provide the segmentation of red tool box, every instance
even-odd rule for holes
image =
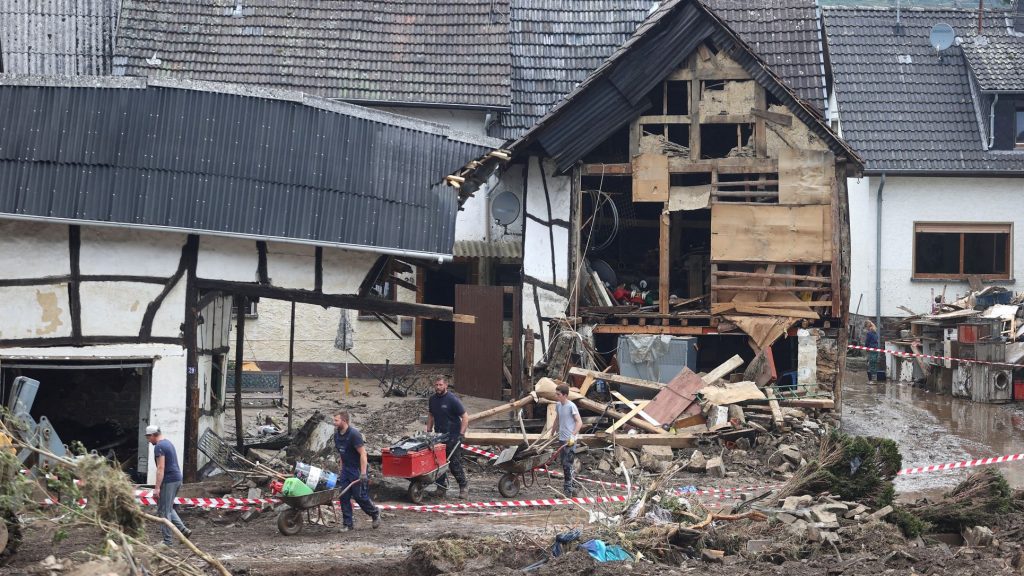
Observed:
[[[388,448],[382,449],[382,475],[392,477],[413,478],[433,471],[446,462],[446,446],[442,443],[433,445],[433,451],[426,449],[394,456]]]

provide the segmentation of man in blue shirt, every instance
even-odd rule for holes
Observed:
[[[183,479],[176,454],[175,448],[171,442],[163,436],[159,426],[151,425],[145,429],[145,436],[150,444],[154,446],[154,461],[156,465],[156,477],[154,494],[158,502],[158,515],[171,521],[174,526],[187,538],[192,534],[191,530],[186,527],[174,509],[174,503]],[[165,525],[161,525],[163,544],[170,546],[173,542],[173,534],[170,528]]]
[[[335,414],[333,418],[335,427],[334,442],[341,463],[340,486],[344,488],[354,481],[360,480],[341,496],[340,503],[342,510],[344,529],[354,530],[352,498],[360,507],[372,520],[372,528],[377,529],[380,525],[380,512],[369,498],[368,489],[369,481],[367,471],[368,462],[364,440],[359,430],[349,424],[350,417],[348,412],[343,411]]]
[[[429,398],[429,412],[426,431],[443,434],[447,434],[446,451],[448,455],[449,468],[455,477],[459,487],[459,498],[466,499],[468,492],[468,482],[462,464],[461,457],[463,438],[469,422],[466,412],[460,400],[448,390],[448,383],[446,377],[437,377],[434,384],[435,394]],[[440,495],[445,495],[448,487],[447,473],[437,479],[438,490]]]

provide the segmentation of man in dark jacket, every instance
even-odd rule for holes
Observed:
[[[434,384],[435,394],[429,398],[429,414],[426,428],[428,433],[433,432],[447,435],[446,452],[449,456],[449,468],[455,477],[459,487],[459,498],[466,499],[468,492],[468,482],[462,464],[461,457],[463,438],[469,422],[466,412],[460,400],[448,390],[448,383],[446,377],[438,377]],[[437,479],[438,490],[442,496],[446,493],[448,486],[447,473]]]
[[[351,501],[354,499],[359,506],[372,520],[372,528],[377,529],[380,524],[380,512],[370,500],[368,492],[368,463],[364,440],[359,430],[349,425],[350,415],[343,411],[335,414],[333,418],[335,427],[334,441],[341,463],[340,486],[344,488],[354,481],[359,481],[341,496],[340,502],[345,530],[354,530],[353,510]]]

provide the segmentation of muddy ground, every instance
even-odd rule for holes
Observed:
[[[298,536],[285,537],[278,532],[275,512],[269,509],[246,520],[238,511],[183,509],[180,514],[194,532],[192,541],[224,563],[232,573],[269,576],[330,574],[408,576],[443,574],[512,574],[546,556],[556,534],[580,527],[586,537],[616,538],[588,520],[588,512],[579,507],[517,509],[515,515],[496,516],[483,513],[447,514],[397,510],[384,513],[381,529],[372,530],[367,517],[357,510],[355,531],[342,533],[330,513],[325,525],[306,525]],[[649,575],[699,572],[714,574],[1016,574],[1024,532],[1024,515],[1015,512],[991,521],[1000,546],[973,550],[930,541],[908,542],[893,525],[882,523],[855,525],[841,530],[841,542],[834,548],[787,535],[778,522],[720,522],[707,532],[705,546],[728,552],[720,562],[708,563],[698,558],[677,558],[669,565],[644,562],[597,564],[580,551],[552,560],[533,572],[539,574]],[[297,379],[296,428],[317,409],[326,414],[338,409],[352,410],[371,447],[385,445],[406,433],[422,430],[426,401],[423,397],[382,398],[374,381],[353,382],[353,396],[341,397],[339,382],[322,379]],[[970,456],[985,450],[980,441],[956,436],[963,425],[949,426],[948,435],[965,443],[937,446],[934,434],[912,422],[898,422],[898,414],[916,414],[921,422],[920,406],[900,407],[901,391],[869,387],[858,374],[851,374],[844,427],[856,432],[896,430],[907,465],[930,462],[937,456],[962,458],[961,445]],[[30,522],[23,547],[3,574],[51,574],[38,566],[47,557],[81,559],[84,551],[97,551],[100,534],[90,529],[72,528],[65,539],[54,543],[55,524],[42,519]],[[765,443],[734,459],[730,450],[714,447],[726,457],[728,477],[714,480],[703,474],[681,475],[677,482],[702,487],[754,486],[781,480],[766,474],[762,461],[775,446]],[[476,463],[468,465],[471,481],[471,501],[504,500],[497,491],[497,474]],[[375,475],[371,495],[377,503],[407,504],[404,483]],[[903,498],[950,488],[965,475],[961,472],[939,475],[922,490],[910,486]],[[558,497],[561,481],[543,479],[521,493],[520,498]],[[261,413],[285,422],[280,408],[246,408],[246,426]],[[464,398],[470,413],[496,404],[492,401]],[[774,543],[759,552],[748,552],[746,541],[766,539]],[[737,500],[702,500],[712,510],[728,509]],[[809,449],[817,440],[811,434],[785,440]],[[587,507],[611,515],[621,512],[622,503]],[[585,476],[623,481],[615,475],[586,469]],[[181,495],[205,495],[203,485],[186,486]],[[587,484],[592,495],[616,494]],[[148,539],[159,542],[158,529],[150,527]],[[425,505],[441,501],[429,493]],[[878,425],[882,414],[887,424]]]

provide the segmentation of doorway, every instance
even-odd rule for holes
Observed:
[[[128,361],[14,360],[0,363],[0,399],[5,407],[9,402],[15,377],[25,376],[40,382],[38,393],[30,409],[31,416],[38,422],[41,416],[48,418],[64,445],[79,441],[85,449],[117,461],[126,472],[137,480],[145,477],[145,463],[148,459],[148,447],[140,431],[148,420],[152,362],[133,360]]]
[[[449,263],[434,269],[423,269],[422,303],[427,304],[455,307],[455,286],[469,283],[469,266],[465,263]],[[420,355],[418,364],[453,365],[455,354],[455,328],[453,322],[432,320],[421,320],[421,328],[418,334]]]

